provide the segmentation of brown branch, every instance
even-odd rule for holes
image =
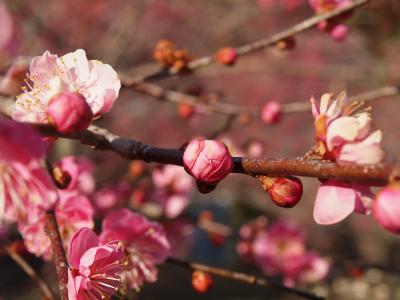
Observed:
[[[352,10],[368,2],[368,0],[354,0],[352,4],[323,14],[319,14],[305,20],[281,32],[275,34],[267,38],[261,39],[251,43],[236,48],[238,56],[242,56],[273,46],[278,42],[287,38],[314,27],[319,23],[336,17],[344,13]],[[178,74],[178,71],[174,69],[169,69],[167,70],[160,70],[145,76],[138,76],[131,81],[132,85],[146,81],[159,79]],[[216,61],[214,55],[210,55],[195,60],[189,63],[187,67],[188,72],[210,65]]]
[[[160,100],[166,100],[173,103],[190,105],[195,106],[204,106],[210,110],[219,113],[226,114],[230,116],[234,115],[249,114],[255,116],[260,116],[263,107],[251,107],[220,102],[210,101],[206,98],[201,98],[164,88],[152,83],[141,83],[133,85],[129,84],[130,79],[120,74],[121,81],[124,86],[132,88],[134,91],[151,96]],[[352,101],[356,100],[371,101],[380,98],[398,95],[400,94],[400,86],[388,86],[350,97],[349,100]],[[309,101],[305,101],[303,102],[293,102],[282,105],[282,113],[287,114],[308,112],[312,109]]]
[[[268,288],[272,288],[278,290],[292,294],[308,299],[324,299],[324,298],[308,292],[301,290],[287,287],[283,286],[265,278],[258,277],[251,275],[243,273],[232,271],[226,269],[218,268],[203,264],[192,262],[185,261],[171,257],[167,257],[166,263],[180,267],[186,269],[190,271],[203,271],[210,274],[228,279],[245,283],[251,285],[256,285]]]
[[[43,295],[43,299],[47,300],[51,300],[55,299],[55,298],[51,290],[44,280],[40,277],[24,258],[17,253],[11,246],[4,246],[4,249],[8,256],[13,259],[15,263],[19,265],[24,272],[30,277],[33,279],[40,289]]]
[[[68,300],[68,264],[58,226],[56,218],[54,211],[48,211],[45,216],[45,230],[50,239],[57,273],[60,290],[60,294],[61,300]]]

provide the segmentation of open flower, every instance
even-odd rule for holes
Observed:
[[[126,270],[127,262],[122,241],[113,241],[105,244],[101,244],[96,234],[91,230],[87,228],[81,228],[73,237],[70,243],[69,250],[69,261],[72,268],[68,273],[68,299],[73,300],[109,299],[123,290],[123,280],[120,274]]]
[[[170,246],[163,229],[158,223],[148,221],[146,218],[136,213],[132,212],[127,209],[118,209],[108,214],[103,221],[100,239],[103,243],[114,240],[120,240],[124,242],[129,255],[130,269],[124,273],[124,277],[129,287],[138,290],[145,281],[154,282],[157,280],[157,270],[155,265],[164,261],[169,251]]]
[[[153,197],[160,205],[162,207],[164,214],[167,218],[174,218],[181,214],[184,209],[189,205],[190,199],[190,195],[193,189],[193,183],[191,177],[187,174],[183,168],[172,165],[166,165],[162,168],[153,169],[152,178],[154,183],[155,189]]]
[[[341,164],[347,164],[351,163],[362,164],[374,164],[382,162],[385,156],[380,144],[382,139],[382,134],[379,130],[371,132],[371,118],[366,109],[362,110],[362,103],[354,102],[350,104],[347,102],[347,98],[343,92],[337,99],[333,99],[332,94],[323,94],[320,104],[313,98],[311,99],[312,107],[312,111],[315,118],[315,123],[316,135],[318,146],[317,152],[323,158]],[[333,224],[342,220],[353,212],[365,214],[369,214],[372,202],[373,195],[369,187],[365,185],[337,182],[339,181],[329,180],[322,183],[317,194],[314,210],[314,218],[318,224]]]
[[[42,211],[48,209],[55,203],[57,195],[53,184],[45,169],[42,166],[42,162],[45,152],[44,145],[39,135],[31,128],[22,124],[0,118],[0,206],[0,221],[12,222],[25,221],[34,222],[39,218]]]
[[[90,228],[94,227],[93,217],[94,211],[92,206],[89,200],[86,196],[80,195],[75,192],[64,191],[62,189],[59,193],[59,200],[56,204],[55,213],[60,231],[61,237],[64,243],[64,247],[68,248],[71,239],[75,232],[84,227]],[[28,251],[47,260],[51,259],[52,252],[51,247],[50,240],[44,229],[45,225],[45,216],[43,210],[42,217],[36,222],[27,223],[23,222],[19,222],[19,230],[24,240],[25,245]]]
[[[81,94],[86,100],[91,109],[94,116],[97,117],[104,113],[108,112],[111,108],[118,95],[121,84],[116,73],[110,65],[104,64],[99,61],[92,60],[88,61],[84,50],[78,49],[59,58],[47,51],[41,56],[33,58],[30,67],[29,79],[32,83],[29,90],[24,88],[24,93],[18,96],[12,115],[13,119],[26,122],[43,123],[49,123],[50,120],[46,112],[47,106],[52,98],[61,93],[71,92]]]

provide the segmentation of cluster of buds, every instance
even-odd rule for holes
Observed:
[[[172,69],[178,72],[182,72],[186,70],[189,63],[193,58],[188,52],[187,50],[183,49],[176,49],[173,43],[170,40],[164,39],[159,41],[155,47],[153,52],[153,56],[154,60],[161,64],[164,68]]]
[[[303,190],[302,182],[298,178],[291,176],[279,178],[273,178],[265,176],[258,176],[258,178],[261,182],[263,189],[268,192],[270,196],[272,201],[278,206],[288,208],[292,208],[298,203],[302,196]]]

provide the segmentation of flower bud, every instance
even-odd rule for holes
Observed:
[[[290,176],[285,178],[274,178],[272,185],[269,190],[270,195],[272,200],[276,205],[288,208],[294,207],[298,203],[302,196],[303,190],[302,182],[298,178]]]
[[[294,49],[296,45],[296,41],[294,37],[292,36],[290,36],[286,38],[281,40],[276,43],[276,47],[278,50],[285,51]]]
[[[72,180],[72,178],[68,171],[63,170],[58,166],[53,166],[51,170],[52,174],[52,177],[56,186],[60,189],[64,189],[68,188]]]
[[[330,34],[333,39],[340,42],[341,41],[343,41],[347,36],[349,31],[349,27],[346,25],[342,24],[338,24],[331,29]]]
[[[206,293],[211,287],[213,283],[213,279],[212,279],[211,275],[203,271],[194,271],[192,274],[192,285],[195,290],[200,293]]]
[[[213,140],[192,140],[187,146],[183,156],[183,159],[185,170],[199,182],[205,183],[211,185],[215,185],[229,174],[233,167],[232,158],[226,145],[220,142]]]
[[[282,108],[280,103],[276,101],[269,101],[263,106],[261,114],[261,118],[264,123],[269,124],[273,124],[279,121],[280,118],[282,113]]]
[[[63,133],[70,133],[84,130],[89,126],[92,120],[93,116],[92,110],[88,104],[83,96],[78,93],[65,92],[67,93],[61,93],[53,97],[46,108],[46,112],[51,122],[56,126],[57,130]]]
[[[178,113],[181,118],[186,120],[191,118],[195,112],[195,108],[193,105],[185,104],[179,104],[178,107]]]
[[[396,183],[388,186],[382,189],[377,195],[374,203],[372,208],[372,212],[375,220],[387,230],[394,233],[399,234],[400,232],[400,183]]]
[[[231,47],[226,47],[218,50],[216,54],[216,59],[218,63],[225,65],[233,65],[236,61],[238,56],[237,53],[236,49]]]

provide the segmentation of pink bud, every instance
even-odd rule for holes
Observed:
[[[185,170],[199,181],[210,184],[216,184],[228,175],[231,171],[233,167],[232,158],[226,145],[220,142],[213,140],[192,140],[188,145],[184,153],[183,159]]]
[[[262,109],[261,116],[262,121],[266,123],[267,124],[271,124],[276,123],[280,119],[282,112],[282,108],[280,103],[276,101],[269,101],[264,105]]]
[[[268,191],[270,195],[273,202],[277,205],[283,207],[289,208],[293,207],[298,203],[302,196],[303,190],[302,182],[298,178],[290,176],[285,178],[274,178],[271,186]]]
[[[400,235],[400,184],[393,184],[386,187],[379,192],[376,197],[372,210],[373,215],[377,222],[381,225],[387,230]]]
[[[228,65],[233,65],[236,61],[238,56],[237,53],[236,49],[231,47],[224,47],[226,48],[221,48],[221,49],[217,51],[216,58],[217,62],[221,64]]]
[[[347,36],[349,31],[349,27],[346,25],[342,24],[338,24],[331,29],[330,33],[333,39],[340,42],[341,41],[343,41]]]
[[[53,97],[50,101],[46,109],[46,112],[50,120],[50,122],[54,123],[57,129],[58,130],[63,133],[69,133],[74,132],[81,131],[89,127],[93,117],[92,111],[90,107],[83,96],[78,93],[65,92],[67,93],[61,93]]]

